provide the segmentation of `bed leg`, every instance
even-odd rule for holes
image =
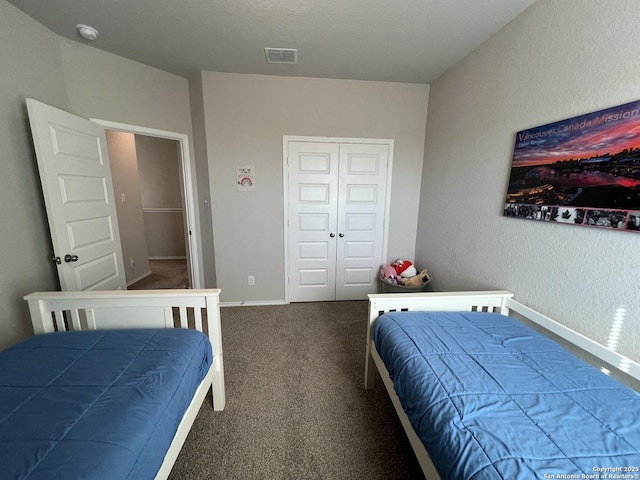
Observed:
[[[212,382],[212,399],[213,409],[216,411],[220,411],[224,410],[225,406],[225,396],[224,375],[222,369],[218,369],[214,374]]]
[[[369,352],[367,350],[367,357],[365,363],[365,377],[364,381],[365,389],[372,389],[374,385],[374,381],[376,369],[373,359]]]

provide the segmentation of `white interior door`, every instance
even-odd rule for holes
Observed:
[[[340,144],[339,178],[338,231],[336,277],[336,300],[366,299],[367,294],[377,292],[380,267],[383,263],[383,248],[386,202],[387,170],[389,155],[389,146],[382,144]]]
[[[62,290],[103,290],[126,289],[123,261],[104,128],[87,120],[31,99],[26,100],[54,252]]]
[[[371,144],[330,141],[291,141],[287,141],[289,256],[289,301],[294,302],[366,299],[366,294],[377,292],[379,268],[383,262],[385,235],[385,216],[388,201],[387,188],[390,160],[390,147],[388,143]]]
[[[339,143],[288,142],[289,204],[289,228],[290,302],[314,301],[326,301],[335,299],[338,181]]]

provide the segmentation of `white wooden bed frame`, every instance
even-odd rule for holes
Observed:
[[[409,419],[403,409],[394,389],[393,383],[385,366],[373,343],[373,327],[378,317],[384,313],[394,311],[487,311],[515,317],[520,320],[525,319],[538,325],[594,356],[612,368],[640,381],[640,364],[622,355],[612,351],[602,345],[514,300],[513,294],[507,291],[474,291],[472,292],[440,292],[397,294],[369,294],[369,317],[367,327],[367,336],[364,384],[366,389],[373,389],[376,367],[382,379],[425,476],[429,480],[439,480],[440,477],[425,447],[412,427]]]
[[[220,411],[224,409],[225,399],[223,356],[220,321],[219,289],[181,290],[38,292],[23,297],[28,303],[35,335],[57,331],[129,328],[174,328],[174,322],[181,328],[191,328],[208,334],[213,350],[212,365],[197,390],[179,425],[155,480],[163,480],[167,478],[184,443],[208,390],[212,388],[213,410]],[[203,312],[206,320],[203,327]]]

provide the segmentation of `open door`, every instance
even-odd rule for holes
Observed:
[[[126,289],[123,260],[104,128],[90,121],[31,99],[26,99],[27,106],[54,252],[53,257],[56,264],[62,290],[105,290]]]

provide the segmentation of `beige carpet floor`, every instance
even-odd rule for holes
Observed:
[[[367,302],[304,303],[276,306],[228,307],[221,310],[226,383],[226,409],[222,412],[212,411],[210,395],[204,402],[170,476],[170,480],[207,479],[243,480],[262,479],[417,479],[424,478],[380,378],[376,378],[375,389],[368,391],[363,388]]]

